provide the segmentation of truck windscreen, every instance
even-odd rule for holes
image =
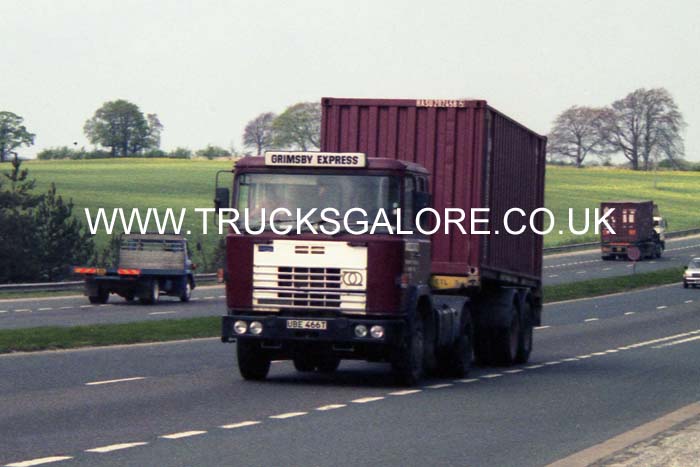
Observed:
[[[296,220],[298,211],[302,217],[311,210],[317,209],[310,219],[319,220],[322,209],[333,208],[338,210],[341,220],[350,209],[360,208],[367,212],[367,219],[362,215],[359,219],[354,212],[347,216],[351,222],[364,221],[372,221],[381,209],[390,217],[400,203],[399,177],[386,175],[343,175],[271,173],[240,174],[237,178],[237,197],[235,205],[242,221],[246,207],[251,225],[260,225],[262,208],[264,207],[267,219],[274,209],[286,207],[292,214],[292,218],[283,214],[275,216],[275,221]]]

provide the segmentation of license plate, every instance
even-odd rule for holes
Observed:
[[[287,320],[287,329],[297,329],[320,330],[327,330],[327,322],[319,320]]]

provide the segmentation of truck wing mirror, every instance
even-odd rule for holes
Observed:
[[[215,191],[215,197],[214,201],[215,211],[217,212],[221,209],[229,208],[229,202],[230,198],[229,189],[224,187],[217,187]]]
[[[415,192],[413,198],[413,209],[415,213],[419,212],[420,210],[431,206],[431,195],[426,192]]]

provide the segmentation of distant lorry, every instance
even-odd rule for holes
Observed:
[[[246,157],[236,164],[232,205],[241,212],[267,205],[305,208],[334,206],[342,215],[359,206],[371,214],[384,207],[390,214],[401,208],[404,227],[415,231],[410,235],[395,235],[382,228],[372,234],[354,235],[343,229],[331,235],[293,232],[283,236],[268,229],[257,235],[229,232],[226,239],[227,314],[222,321],[222,342],[237,342],[238,365],[243,378],[260,380],[267,376],[272,359],[291,359],[298,371],[334,372],[342,358],[390,363],[400,383],[414,385],[427,371],[461,377],[469,371],[473,350],[479,363],[506,365],[527,362],[532,349],[533,327],[541,323],[542,297],[542,237],[529,230],[519,236],[506,234],[502,222],[505,212],[515,206],[529,213],[543,206],[546,139],[479,100],[388,100],[323,98],[321,153],[268,153],[263,157]],[[448,208],[485,208],[491,235],[462,234],[454,224],[429,236],[418,233],[413,222],[416,212],[429,206],[441,213]],[[217,188],[216,207],[229,207],[228,188]],[[536,215],[535,225],[541,230],[543,220]],[[460,223],[470,231],[469,219]]]
[[[601,214],[612,211],[607,220],[615,233],[604,227],[601,231],[601,256],[603,260],[612,260],[618,258],[634,260],[649,258],[660,258],[665,248],[665,237],[666,221],[660,215],[657,207],[651,200],[639,201],[611,201],[601,203]]]
[[[123,235],[120,241],[118,267],[109,269],[90,267],[73,267],[74,274],[83,275],[85,282],[85,294],[89,299],[90,303],[99,304],[107,303],[110,294],[114,293],[130,301],[138,298],[144,304],[155,304],[161,295],[178,296],[183,303],[189,301],[195,282],[192,263],[189,258],[186,238],[179,235],[165,235],[148,233]]]

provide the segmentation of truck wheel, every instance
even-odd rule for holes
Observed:
[[[518,348],[514,362],[518,364],[523,364],[528,362],[533,346],[533,326],[531,323],[529,318],[530,314],[530,305],[525,303],[523,312],[519,314],[520,318],[520,332],[518,342]]]
[[[259,346],[257,342],[252,342],[244,340],[238,339],[237,344],[237,357],[239,370],[244,379],[249,380],[264,380],[267,376],[271,363],[271,359]]]
[[[616,258],[612,255],[605,255],[601,256],[601,258],[603,261],[608,261],[613,260]]]
[[[394,373],[399,384],[408,386],[412,386],[418,383],[422,378],[424,374],[424,335],[423,331],[424,327],[421,316],[416,316],[413,320],[407,336],[404,337],[404,342],[398,350],[392,364]]]
[[[146,298],[140,298],[140,301],[144,304],[154,304],[158,302],[160,293],[159,284],[158,280],[152,280],[150,285],[150,289],[149,294]]]
[[[462,334],[453,345],[442,354],[440,359],[439,372],[441,376],[460,378],[464,378],[468,375],[471,365],[473,353],[472,348],[472,335],[471,326],[467,325]]]
[[[192,292],[191,284],[190,280],[186,278],[185,281],[185,285],[183,290],[180,296],[180,301],[183,302],[187,302],[190,300],[191,296],[191,290]]]
[[[90,303],[95,304],[104,304],[108,302],[109,296],[109,292],[102,289],[98,289],[98,295],[94,296],[88,296]]]
[[[663,253],[663,247],[660,245],[656,245],[654,254],[654,258],[661,258],[661,257]]]
[[[516,362],[517,355],[521,340],[521,318],[515,310],[510,325],[506,328],[495,328],[491,330],[490,349],[491,364],[502,366],[509,366]]]
[[[685,280],[683,283],[683,288],[687,288],[686,289],[690,286],[689,285]]]

